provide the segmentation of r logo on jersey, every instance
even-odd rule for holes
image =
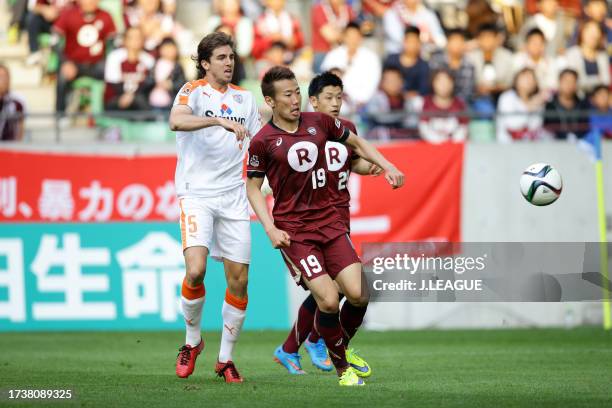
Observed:
[[[254,167],[258,167],[259,166],[259,162],[258,157],[257,155],[252,155],[249,160],[250,165]]]
[[[325,148],[327,165],[329,171],[339,171],[343,167],[346,162],[348,158],[348,151],[346,147],[342,144],[337,142],[326,142]]]
[[[298,172],[305,172],[313,168],[316,163],[318,156],[318,149],[316,144],[306,141],[300,141],[291,146],[287,155],[288,161],[292,169]]]

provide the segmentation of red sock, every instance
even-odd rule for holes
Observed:
[[[313,325],[316,308],[316,302],[311,294],[309,295],[302,304],[299,309],[297,318],[282,348],[286,353],[296,353],[311,331],[313,331]]]
[[[337,370],[344,370],[348,365],[345,354],[346,349],[345,347],[342,330],[339,320],[339,313],[325,313],[317,309],[315,318],[318,331],[325,342],[332,362]]]
[[[347,300],[342,307],[340,314],[340,323],[342,327],[345,343],[348,348],[349,341],[353,338],[363,321],[363,319],[367,310],[367,305],[364,307],[357,307],[351,304]]]

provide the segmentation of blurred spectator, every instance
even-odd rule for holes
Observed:
[[[395,0],[362,0],[362,13],[373,16],[377,18],[382,18],[385,12],[390,8],[394,1]]]
[[[453,77],[453,81],[455,85],[455,94],[468,104],[472,102],[475,90],[475,70],[473,64],[467,59],[466,52],[466,35],[464,31],[459,29],[455,29],[447,31],[447,45],[445,50],[441,50],[435,53],[430,57],[429,68],[433,71],[443,69],[449,71]]]
[[[405,136],[406,132],[404,129],[404,121],[406,114],[405,110],[406,106],[403,94],[404,85],[402,72],[397,67],[385,66],[383,70],[379,89],[374,95],[365,107],[365,113],[367,121],[371,127],[367,137],[371,139],[387,140],[392,138]]]
[[[285,56],[287,51],[287,45],[283,42],[279,41],[272,44],[266,51],[263,58],[262,58],[256,62],[256,69],[258,73],[258,78],[261,80],[267,71],[271,68],[279,65],[281,66],[286,64]]]
[[[417,27],[409,26],[405,29],[403,48],[400,54],[392,54],[388,56],[384,63],[385,66],[392,66],[398,69],[402,72],[404,83],[404,89],[407,99],[419,95],[425,95],[429,93],[430,72],[428,64],[421,57],[421,52],[420,31]]]
[[[105,73],[105,110],[133,110],[144,111],[149,109],[149,90],[145,86],[145,80],[155,65],[154,57],[144,51],[144,36],[139,27],[131,27],[124,34],[124,46],[109,53],[106,60]]]
[[[539,86],[550,96],[556,90],[557,84],[557,69],[555,60],[545,54],[546,42],[545,36],[539,28],[534,28],[527,32],[525,42],[524,51],[514,54],[513,67],[515,74],[524,68],[532,68],[536,74]]]
[[[11,17],[9,22],[8,39],[9,43],[17,43],[21,34],[21,32],[26,26],[26,21],[28,13],[28,0],[16,0],[7,3],[10,5],[10,11]],[[1,6],[4,7],[3,3]]]
[[[239,0],[225,0],[219,4],[219,14],[210,16],[207,21],[205,33],[210,33],[216,31],[219,26],[223,26],[228,28],[230,32],[228,34],[234,39],[237,54],[241,58],[245,58],[249,57],[253,49],[254,31],[252,19],[244,16],[241,9]]]
[[[575,140],[583,137],[587,130],[588,120],[586,117],[586,111],[589,107],[587,103],[578,96],[578,73],[570,69],[563,69],[559,75],[558,93],[546,104],[544,125],[547,131],[554,135],[555,139],[564,139]]]
[[[115,34],[116,29],[112,18],[109,13],[98,8],[99,0],[78,0],[76,6],[71,6],[63,9],[53,26],[53,30],[65,39],[65,44],[61,60],[61,64],[57,80],[56,103],[56,111],[64,112],[66,105],[66,94],[72,82],[79,77],[90,77],[101,80],[104,78],[104,61],[106,44]]]
[[[442,49],[446,44],[446,39],[438,18],[435,13],[424,6],[420,0],[397,0],[385,13],[383,19],[383,24],[385,32],[385,50],[387,54],[393,53],[397,53],[401,51],[405,30],[408,26],[414,26],[419,28],[421,41],[425,48],[428,55],[437,47]]]
[[[546,54],[549,58],[554,58],[565,52],[566,46],[574,27],[573,19],[566,17],[560,8],[558,0],[541,0],[538,2],[539,12],[527,19],[519,34],[519,39],[521,42],[526,40],[527,33],[536,28],[540,29],[544,35],[547,43]]]
[[[0,64],[0,141],[18,141],[23,139],[24,131],[24,126],[25,104],[22,100],[10,91],[10,73],[7,67]]]
[[[231,83],[236,84],[240,84],[246,77],[246,72],[241,58],[234,58],[234,69],[232,78]],[[233,36],[232,30],[229,26],[221,25],[215,28],[214,32],[222,32],[226,34],[231,37]]]
[[[465,103],[459,98],[454,95],[454,80],[452,75],[447,70],[437,70],[432,73],[432,86],[433,94],[425,97],[423,103],[419,127],[419,131],[422,139],[431,143],[440,143],[448,141],[460,142],[466,140],[468,132],[468,127],[469,119],[465,114],[467,109]]]
[[[343,73],[341,77],[344,84],[344,91],[352,103],[359,105],[364,104],[372,97],[376,90],[380,81],[381,63],[378,55],[363,45],[363,37],[360,30],[360,26],[354,22],[350,22],[344,30],[343,44],[328,53],[322,63],[321,68],[324,72],[335,68],[339,70]]]
[[[304,39],[300,23],[298,19],[285,10],[285,0],[265,0],[266,7],[264,11],[257,20],[255,26],[255,38],[253,48],[253,56],[257,59],[261,59],[274,42],[283,42],[286,46],[287,50],[291,51],[291,55],[286,58],[288,60],[293,60],[293,53],[301,49],[304,45]]]
[[[325,55],[334,46],[341,42],[343,31],[350,21],[354,20],[355,14],[352,8],[348,5],[346,0],[322,0],[317,4],[313,5],[311,14],[312,48],[314,52],[313,69],[314,73],[321,73],[320,67]]]
[[[470,39],[476,38],[478,36],[480,27],[484,25],[490,25],[497,26],[500,20],[499,16],[492,8],[488,0],[468,0],[465,10],[468,18],[467,28],[467,32]]]
[[[544,100],[539,91],[536,75],[534,70],[530,68],[522,68],[515,76],[512,88],[502,93],[499,99],[497,107],[498,114],[496,122],[497,128],[497,141],[505,143],[515,140],[535,140],[541,137],[543,121],[542,114],[543,114]]]
[[[26,64],[30,65],[37,64],[41,61],[42,55],[39,50],[39,35],[45,33],[50,33],[53,25],[63,8],[71,3],[71,0],[36,0],[30,11],[27,22],[28,38],[30,54],[26,60]]]
[[[593,90],[599,84],[610,85],[610,67],[609,58],[602,43],[602,32],[601,27],[596,21],[590,20],[583,25],[580,33],[578,45],[567,50],[564,61],[564,66],[573,69],[578,73],[579,85],[579,90],[586,94]]]
[[[586,0],[584,8],[584,17],[580,24],[575,29],[570,45],[574,45],[578,44],[582,24],[591,20],[596,21],[600,26],[603,32],[602,43],[608,43],[612,42],[612,28],[605,23],[608,16],[608,6],[605,0]]]
[[[500,45],[502,39],[496,26],[490,24],[486,24],[480,27],[477,38],[478,48],[470,52],[468,56],[475,68],[477,88],[478,97],[489,99],[494,105],[500,93],[506,90],[510,87],[512,80],[512,53]]]
[[[126,23],[126,27],[140,27],[145,37],[145,49],[148,51],[154,51],[164,38],[172,37],[175,29],[176,24],[173,15],[162,13],[161,0],[137,0],[135,5],[128,8],[125,17]]]
[[[612,139],[612,109],[611,105],[612,101],[610,97],[610,89],[603,85],[598,85],[593,91],[590,97],[590,102],[592,109],[590,116],[590,129],[599,131],[605,139]]]
[[[149,103],[151,107],[165,110],[170,109],[174,97],[187,80],[182,67],[179,62],[179,50],[173,39],[164,39],[159,47],[159,58],[155,63],[154,67],[150,70],[144,87],[147,89],[152,89],[149,98]]]

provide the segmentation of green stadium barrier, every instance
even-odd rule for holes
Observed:
[[[496,141],[496,134],[495,125],[494,121],[490,120],[482,119],[472,119],[469,124],[469,140],[474,142],[483,143],[488,143]]]
[[[95,79],[90,77],[81,77],[72,82],[72,88],[74,92],[87,90],[88,94],[88,97],[82,97],[78,106],[88,105],[92,114],[98,114],[103,112],[103,102],[105,85],[104,81]]]
[[[175,134],[170,130],[167,122],[161,121],[154,121],[150,122],[140,121],[134,121],[126,119],[109,117],[110,116],[102,116],[96,119],[97,125],[104,129],[108,129],[115,128],[119,129],[121,140],[128,142],[171,142],[175,140]]]

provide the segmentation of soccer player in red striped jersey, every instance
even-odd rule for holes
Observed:
[[[324,342],[317,331],[313,330],[314,318],[316,311],[316,301],[311,293],[303,302],[298,311],[297,318],[284,343],[275,350],[275,360],[285,367],[290,374],[304,374],[300,363],[299,348],[303,344],[314,366],[324,371],[332,371],[333,367]],[[351,148],[337,142],[327,141],[326,146],[326,157],[328,162],[329,192],[348,230],[350,231],[350,195],[348,187],[348,181],[351,171],[363,175],[378,175],[382,172],[381,168],[361,158],[353,152]],[[356,126],[350,121],[339,117],[342,105],[343,89],[343,82],[338,76],[331,72],[325,72],[313,78],[308,89],[310,103],[316,112],[322,112],[339,119],[346,128],[357,134]],[[358,356],[352,348],[347,348],[347,360],[360,376],[367,377],[371,375],[371,369],[365,360]],[[340,322],[350,318],[348,312],[351,308],[350,304],[340,313]],[[358,311],[354,315],[361,320],[364,316]],[[344,339],[347,347],[350,340],[348,334]],[[338,297],[343,298],[341,292]]]
[[[284,67],[273,67],[263,76],[262,92],[273,113],[271,121],[263,127],[251,141],[247,171],[247,195],[273,246],[279,249],[296,283],[304,285],[311,291],[317,304],[315,327],[324,340],[339,377],[339,384],[347,386],[363,385],[364,381],[348,363],[346,357],[345,335],[352,337],[361,323],[369,298],[361,263],[350,240],[347,227],[329,194],[326,149],[326,141],[340,142],[352,148],[358,155],[382,168],[386,179],[393,188],[400,188],[404,182],[404,175],[369,143],[346,128],[341,121],[323,113],[302,113],[300,89],[292,71]],[[268,214],[266,202],[261,189],[264,177],[268,178],[275,200],[272,217]],[[341,325],[337,283],[347,299],[342,309],[349,305],[345,327]]]

